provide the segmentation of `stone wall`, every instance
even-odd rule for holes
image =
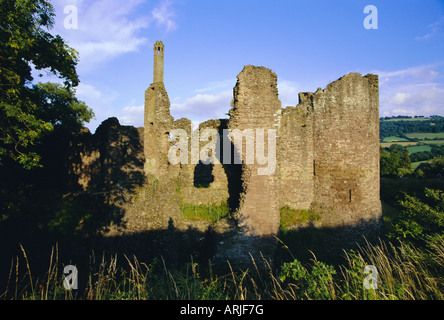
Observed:
[[[185,118],[174,120],[170,113],[170,102],[163,83],[157,82],[150,85],[145,94],[145,129],[120,126],[116,118],[105,121],[97,130],[96,134],[82,133],[72,144],[73,152],[81,159],[74,162],[71,171],[84,190],[130,185],[134,179],[147,179],[134,190],[135,198],[125,206],[127,226],[136,230],[167,228],[172,220],[178,229],[198,226],[201,231],[212,225],[210,221],[188,220],[181,215],[181,204],[218,205],[229,202],[232,223],[225,223],[224,230],[230,227],[235,235],[219,249],[219,259],[230,258],[248,260],[248,252],[255,251],[255,258],[264,250],[272,254],[273,238],[278,232],[280,224],[280,208],[287,207],[297,210],[312,210],[321,216],[316,227],[332,227],[355,226],[381,219],[381,207],[379,192],[379,99],[378,76],[350,73],[313,93],[300,93],[298,106],[282,109],[278,94],[276,74],[264,67],[246,66],[239,74],[233,92],[233,103],[229,113],[230,119],[210,120],[200,124],[199,128],[192,132],[191,121]],[[241,154],[242,164],[224,163],[222,140],[227,138],[225,129],[245,131],[251,130],[254,138],[253,163],[246,161],[247,141],[231,138],[230,148],[232,155]],[[259,171],[270,164],[258,164],[256,151],[258,130],[265,131],[264,156],[269,154],[268,130],[276,130],[276,170],[262,176]],[[173,129],[183,129],[187,135],[187,149],[188,163],[176,164],[169,163],[168,152],[175,142],[168,139]],[[211,164],[193,163],[192,139],[203,134],[205,128],[217,133],[217,140],[198,139],[198,152],[212,143],[218,145]],[[242,258],[231,256],[236,252],[245,254]]]
[[[143,128],[135,128],[131,126],[121,126],[116,118],[109,118],[101,124],[93,135],[87,130],[82,131],[73,136],[69,141],[70,149],[67,163],[71,166],[67,169],[72,178],[72,182],[78,185],[85,191],[91,191],[115,189],[129,189],[136,185],[142,185],[144,181],[143,165],[144,161],[143,146]]]
[[[300,104],[296,107],[288,107],[283,110],[280,129],[280,141],[278,155],[279,170],[278,174],[280,183],[280,208],[287,206],[291,208],[304,209],[310,209],[314,199],[314,142],[313,135],[314,131],[313,120],[313,107]],[[300,100],[304,99],[304,95],[300,93]]]
[[[315,200],[320,205],[328,207],[330,214],[323,217],[323,225],[333,226],[346,225],[356,225],[362,220],[370,220],[379,218],[381,214],[381,205],[379,195],[379,104],[378,77],[374,75],[362,76],[356,73],[351,73],[328,85],[325,90],[318,89],[312,96],[310,100],[314,109],[314,126],[315,196]]]
[[[199,161],[198,165],[194,163],[180,165],[181,175],[181,193],[185,202],[197,204],[212,204],[219,205],[227,202],[229,197],[228,188],[228,178],[221,160],[221,154],[217,152],[208,159],[212,162],[207,165]],[[222,132],[222,128],[226,125],[224,120],[209,120],[200,124],[198,128],[194,132],[196,142],[199,136],[198,147],[198,151],[202,150],[205,146],[213,146],[217,150],[221,150]],[[213,141],[211,137],[208,140],[201,136],[204,129],[212,129],[218,133],[217,140]],[[187,131],[189,139],[188,142],[188,152],[190,163],[192,159],[192,141],[191,143],[192,136],[190,126]]]
[[[229,111],[230,119],[227,127],[232,131],[238,129],[242,131],[251,129],[256,139],[255,144],[256,150],[258,142],[255,129],[274,130],[279,130],[281,111],[281,104],[278,98],[277,81],[277,75],[265,67],[246,66],[238,76],[238,80],[234,90],[233,108]],[[259,236],[272,235],[278,232],[280,219],[279,210],[279,182],[277,172],[265,175],[259,175],[258,169],[265,166],[258,163],[256,151],[253,163],[249,164],[246,157],[247,143],[246,139],[242,139],[242,142],[234,140],[234,146],[242,156],[242,163],[243,167],[242,178],[244,192],[241,196],[241,202],[239,210],[239,217],[240,225],[248,235]],[[265,135],[264,148],[266,155],[269,149],[267,135]]]
[[[357,224],[362,220],[368,221],[380,218],[381,206],[379,198],[379,102],[378,77],[374,75],[362,76],[356,73],[351,73],[330,84],[323,90],[319,88],[315,93],[299,93],[299,104],[295,107],[288,107],[284,110],[281,122],[281,141],[279,151],[279,177],[281,184],[281,206],[288,206],[295,209],[314,209],[323,216],[317,225],[331,227]]]
[[[163,83],[159,82],[150,85],[150,86],[145,93],[145,116],[144,123],[145,123],[144,142],[145,164],[144,169],[146,174],[154,175],[158,178],[168,175],[168,169],[169,165],[168,158],[168,151],[169,147],[168,136],[173,127],[173,118],[170,114],[170,102]]]
[[[192,134],[190,120],[184,118],[174,121],[169,112],[169,100],[163,83],[153,83],[146,92],[145,127],[145,173],[160,179],[178,179],[182,197],[186,203],[205,204],[219,204],[231,199],[234,204],[230,207],[237,216],[239,224],[247,235],[261,236],[276,234],[280,223],[280,209],[286,206],[294,209],[313,210],[322,216],[317,226],[339,226],[356,224],[363,220],[368,221],[380,218],[381,208],[379,197],[379,102],[378,77],[374,75],[362,76],[356,73],[349,74],[328,85],[324,90],[319,88],[315,93],[299,93],[299,105],[282,109],[278,98],[277,75],[265,67],[246,66],[238,76],[238,80],[233,92],[233,102],[229,120],[207,120]],[[265,175],[258,174],[258,169],[262,167],[254,156],[254,163],[246,163],[247,142],[245,138],[241,141],[232,138],[232,153],[242,152],[242,165],[224,164],[212,161],[211,165],[193,163],[192,146],[193,134],[201,135],[203,130],[209,128],[218,131],[219,155],[214,155],[221,163],[223,159],[221,143],[225,129],[245,131],[250,129],[256,139],[256,129],[276,129],[276,171]],[[168,142],[168,134],[174,129],[184,129],[188,137],[188,164],[171,164],[168,160],[168,150],[174,142]],[[199,139],[197,153],[212,140]],[[265,154],[268,154],[267,134],[265,136]]]

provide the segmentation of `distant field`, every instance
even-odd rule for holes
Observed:
[[[422,163],[426,163],[430,160],[424,160],[426,161],[422,161],[414,162],[411,164],[412,170],[414,170]]]
[[[408,146],[407,148],[410,153],[421,152],[427,151],[431,151],[431,146],[429,145],[422,145],[420,146]]]
[[[384,142],[379,144],[384,148],[389,148],[391,145],[396,144],[404,146],[415,146],[419,144],[420,143],[427,145],[444,145],[444,140],[426,140],[428,141],[414,142],[415,141],[407,142]]]
[[[438,133],[412,133],[406,134],[407,137],[411,139],[421,139],[419,140],[430,139],[440,138],[444,139],[444,132],[440,132]],[[390,138],[392,137],[387,137]],[[387,142],[389,142],[388,140]]]
[[[383,142],[408,142],[409,140],[404,138],[393,136],[389,136],[391,137],[387,137],[383,139]]]
[[[431,140],[427,141],[423,141],[424,143],[432,145],[444,145],[444,140]]]
[[[429,118],[394,118],[396,119],[380,120],[383,121],[389,122],[404,121],[427,121],[432,120]]]
[[[414,146],[418,144],[418,142],[384,142],[380,145],[384,148],[388,148],[392,145],[394,144],[398,144],[404,146]],[[444,140],[442,142],[444,145]],[[441,141],[440,139],[439,141]]]

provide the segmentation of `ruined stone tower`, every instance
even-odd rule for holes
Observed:
[[[280,128],[280,141],[278,154],[281,207],[286,206],[297,209],[319,211],[322,216],[317,225],[325,227],[351,226],[365,222],[378,220],[381,214],[381,204],[379,196],[379,101],[378,75],[370,75],[362,76],[357,73],[350,73],[328,85],[323,91],[320,87],[315,93],[299,93],[299,104],[295,107],[288,107],[283,110]]]
[[[339,228],[365,226],[357,232],[362,235],[369,225],[377,225],[381,217],[381,204],[379,194],[379,88],[377,75],[362,76],[358,73],[350,73],[314,92],[299,93],[298,105],[282,108],[278,95],[277,75],[266,67],[247,66],[238,74],[233,93],[233,101],[229,119],[208,120],[192,133],[190,120],[183,118],[175,121],[170,113],[170,102],[163,82],[164,44],[158,40],[154,45],[154,59],[153,82],[145,92],[144,136],[145,174],[152,180],[166,181],[170,184],[176,184],[180,210],[175,218],[179,222],[187,219],[182,208],[200,206],[217,207],[229,202],[231,217],[236,220],[236,235],[226,248],[219,250],[222,258],[229,257],[238,259],[240,255],[255,248],[262,251],[270,242],[263,244],[262,240],[271,239],[278,233],[281,221],[281,211],[290,210],[301,215],[308,211],[316,214],[320,219],[300,222],[294,228],[315,227]],[[205,129],[213,129],[217,138],[210,138],[220,145],[226,131],[252,132],[257,142],[262,131],[262,140],[268,141],[263,147],[264,156],[270,152],[270,131],[276,136],[272,146],[275,150],[274,169],[267,174],[259,174],[264,164],[259,162],[249,163],[242,160],[241,164],[202,163],[170,164],[168,157],[169,149],[176,143],[169,140],[169,135],[174,136],[176,129],[180,129],[188,135],[188,159],[192,158],[190,152],[192,136],[197,136],[196,144],[201,148],[209,142],[199,135]],[[233,153],[238,152],[242,159],[246,159],[247,139],[231,140]],[[220,149],[213,155],[223,161]],[[257,157],[258,144],[252,147]],[[199,224],[191,220],[190,224]]]
[[[228,126],[230,130],[238,129],[242,131],[258,129],[264,130],[264,153],[268,155],[268,137],[265,139],[265,131],[278,129],[281,115],[281,103],[278,98],[277,75],[265,67],[257,67],[249,65],[238,75],[238,80],[234,90],[234,102],[233,107],[230,111],[230,120]],[[277,170],[264,175],[257,174],[261,166],[255,158],[252,164],[243,163],[242,180],[246,191],[243,195],[239,211],[240,225],[244,228],[245,234],[256,236],[266,236],[277,234],[279,227],[279,211],[280,207],[279,196],[279,182],[277,178]],[[246,145],[247,141],[243,138],[242,145],[234,143],[237,150],[242,150],[242,158],[245,159]],[[254,144],[257,148],[262,139],[257,139]],[[252,131],[253,135],[257,137],[257,132]]]
[[[154,45],[154,61],[153,82],[145,92],[144,127],[144,143],[145,163],[144,170],[146,174],[153,175],[158,178],[162,176],[166,175],[168,166],[168,136],[173,124],[173,118],[170,114],[170,102],[163,81],[164,53],[164,46],[161,41],[157,41]]]

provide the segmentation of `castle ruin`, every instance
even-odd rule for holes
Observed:
[[[381,206],[379,194],[379,99],[378,76],[369,74],[365,76],[355,73],[351,73],[328,85],[325,90],[319,89],[313,93],[299,93],[299,105],[283,109],[279,100],[276,74],[267,68],[248,65],[238,75],[229,119],[212,120],[202,123],[198,130],[213,128],[222,135],[223,129],[275,129],[277,133],[276,150],[276,171],[269,175],[257,175],[257,169],[262,164],[242,164],[238,181],[242,186],[237,210],[239,222],[246,234],[257,236],[269,236],[278,233],[280,221],[280,209],[284,207],[303,210],[316,210],[323,213],[318,225],[333,227],[351,225],[380,218]],[[190,120],[182,119],[175,121],[170,114],[170,102],[163,82],[164,46],[159,40],[154,46],[154,81],[145,93],[145,129],[144,136],[145,158],[145,173],[160,179],[181,178],[184,182],[183,191],[185,200],[195,203],[214,203],[227,201],[230,194],[228,187],[230,176],[229,164],[212,163],[212,182],[205,188],[195,187],[193,182],[197,173],[195,164],[173,165],[168,161],[168,151],[172,144],[169,134],[173,129],[182,128],[192,137]],[[245,146],[234,145],[234,150],[246,150]]]
[[[210,227],[222,234],[230,234],[226,241],[219,242],[215,259],[245,261],[264,252],[272,256],[273,238],[279,231],[283,209],[294,213],[311,212],[317,219],[301,219],[294,227],[337,228],[367,226],[358,230],[358,238],[367,232],[373,233],[381,218],[379,171],[379,88],[377,75],[350,73],[314,92],[300,93],[298,105],[282,108],[278,93],[276,74],[267,68],[248,65],[238,74],[228,119],[206,120],[194,131],[188,118],[175,119],[170,115],[170,103],[164,83],[164,63],[165,47],[160,40],[154,44],[153,82],[145,93],[144,128],[123,127],[115,118],[105,121],[96,132],[96,142],[80,143],[78,149],[81,161],[72,169],[84,190],[94,190],[101,184],[133,185],[134,178],[146,180],[133,189],[133,196],[123,204],[125,228],[109,226],[107,233],[109,237],[158,230],[195,228],[204,231]],[[258,161],[248,162],[246,151],[251,144],[247,137],[234,139],[226,134],[236,130],[255,133],[257,139],[260,132],[265,143],[261,150],[265,156],[275,148],[274,169],[267,174],[258,174],[268,164]],[[176,148],[178,139],[173,133],[178,130],[183,133],[185,141],[180,150],[185,159],[196,157],[193,143],[201,150],[215,145],[207,159],[172,164],[168,156],[180,153]],[[229,215],[222,219],[191,219],[185,212],[190,208],[199,208],[229,208]],[[201,136],[206,130],[213,133],[211,137]],[[227,158],[232,160],[236,157],[242,161],[222,161]],[[256,144],[252,150],[259,152]],[[230,141],[228,148],[223,142]]]

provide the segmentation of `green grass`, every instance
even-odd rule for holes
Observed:
[[[310,221],[314,222],[320,220],[320,215],[315,213],[311,210],[300,210],[292,209],[287,206],[280,209],[280,225],[282,230],[285,230],[293,226],[296,226]]]
[[[443,139],[444,139],[444,132],[441,132],[437,133],[410,133],[406,134],[406,138],[407,137],[410,139],[417,139],[419,140],[430,139],[432,140],[436,138]]]
[[[201,204],[197,205],[193,204],[181,204],[181,213],[182,217],[190,219],[199,219],[208,220],[214,222],[226,217],[229,215],[230,211],[229,207],[227,203],[219,204],[208,204],[210,205]]]
[[[86,281],[81,289],[68,291],[63,288],[63,266],[58,263],[57,253],[51,255],[47,276],[40,278],[34,278],[24,250],[23,256],[12,263],[7,290],[0,292],[0,298],[16,300],[212,300],[377,300],[399,300],[444,299],[444,279],[443,275],[444,255],[444,237],[437,235],[427,240],[427,250],[401,244],[397,245],[381,242],[377,245],[368,244],[355,251],[346,251],[344,264],[334,267],[316,259],[313,253],[310,264],[304,264],[294,258],[277,268],[272,268],[268,261],[253,261],[254,268],[243,271],[233,271],[220,275],[213,274],[210,267],[206,267],[191,261],[179,270],[169,270],[163,259],[157,259],[148,264],[140,261],[136,258],[112,256],[109,260],[89,258],[94,262],[88,274],[82,276]],[[365,289],[363,284],[367,276],[363,271],[366,265],[375,266],[378,272],[377,288]],[[20,272],[19,261],[24,263],[24,274]]]
[[[412,170],[414,170],[422,163],[426,163],[430,160],[424,160],[426,161],[422,161],[414,162],[411,164]]]
[[[12,260],[9,273],[1,275],[7,282],[6,288],[0,287],[0,299],[25,300],[228,300],[284,300],[288,299],[371,300],[410,300],[431,299],[444,300],[444,235],[427,236],[425,246],[406,245],[400,242],[392,243],[381,241],[376,245],[367,243],[354,251],[345,251],[341,263],[329,265],[322,259],[318,259],[321,250],[330,251],[332,243],[325,240],[330,236],[328,229],[307,228],[296,232],[281,232],[278,239],[282,250],[288,251],[287,259],[277,260],[273,268],[268,261],[253,261],[252,267],[244,271],[238,270],[220,274],[213,273],[211,265],[194,263],[192,256],[189,261],[175,269],[170,269],[162,258],[146,261],[139,261],[136,256],[114,255],[108,258],[96,259],[93,254],[90,258],[89,268],[79,269],[81,283],[78,290],[68,291],[63,288],[63,265],[58,258],[58,249],[53,250],[48,257],[47,271],[42,273],[34,272],[32,259],[21,245],[21,253]],[[400,214],[396,202],[402,192],[419,195],[423,194],[424,186],[442,190],[444,183],[441,179],[397,179],[381,178],[381,195],[384,223],[389,224]],[[317,216],[308,210],[293,210],[289,208],[281,208],[285,223],[317,220]],[[363,289],[363,282],[366,276],[363,271],[366,265],[374,265],[378,271],[378,289]],[[302,260],[297,250],[305,250],[309,259]],[[292,247],[290,236],[296,237]],[[197,211],[198,206],[187,205]]]
[[[395,142],[397,143],[389,142],[384,142],[379,144],[384,148],[389,148],[391,145],[396,144],[404,146],[413,146],[418,144],[418,142],[414,141],[416,142],[407,141],[409,142]]]
[[[424,143],[426,143],[430,145],[444,145],[444,140],[428,140]]]
[[[404,138],[393,136],[389,136],[391,137],[385,137],[383,140],[383,142],[406,142],[410,140]]]
[[[408,151],[411,153],[422,152],[427,151],[431,151],[431,146],[429,145],[420,145],[418,146],[407,146]]]

